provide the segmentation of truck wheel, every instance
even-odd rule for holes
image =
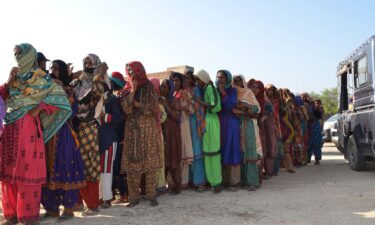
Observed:
[[[339,143],[335,143],[336,148],[342,153],[344,153],[344,149]]]
[[[366,162],[365,158],[360,151],[359,152],[356,144],[355,139],[353,135],[351,135],[348,140],[347,147],[347,156],[349,163],[349,165],[352,170],[359,171],[364,170],[366,166]]]

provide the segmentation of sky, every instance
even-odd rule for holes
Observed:
[[[293,0],[226,0],[155,0],[151,1],[141,0],[60,0],[6,0],[1,2],[0,13],[0,83],[6,82],[11,67],[16,65],[13,54],[14,45],[21,43],[30,43],[39,51],[43,52],[49,60],[60,59],[75,64],[75,70],[82,70],[82,59],[89,53],[95,53],[108,64],[110,71],[119,71],[125,75],[125,63],[136,60],[142,62],[148,73],[165,71],[168,66],[187,65],[207,70],[214,81],[217,70],[226,69],[235,74],[242,74],[247,78],[262,80],[265,84],[271,83],[279,87],[288,88],[295,92],[310,91],[319,92],[326,88],[336,87],[336,68],[341,61],[375,32],[375,1],[367,0],[350,1],[342,0],[314,0],[309,1]]]

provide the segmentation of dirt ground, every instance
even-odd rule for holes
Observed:
[[[341,153],[340,154],[332,144],[326,144],[324,148],[323,160],[319,166],[311,165],[298,169],[296,174],[289,174],[282,170],[278,176],[264,182],[261,188],[255,192],[240,190],[236,192],[223,192],[219,194],[213,194],[210,190],[200,194],[190,190],[184,191],[180,195],[174,196],[167,194],[158,198],[160,205],[156,207],[150,207],[148,202],[144,201],[134,208],[127,208],[123,205],[115,206],[106,210],[101,210],[97,216],[82,218],[80,213],[76,213],[76,218],[62,224],[82,225],[95,224],[129,224],[136,225],[140,224],[159,225],[192,224],[196,225],[203,224],[227,225],[232,224],[291,224],[302,225],[306,224],[341,225],[347,224],[356,225],[375,224],[375,166],[370,164],[369,169],[363,172],[355,172],[350,170]],[[42,224],[56,224],[55,220],[51,219],[40,222]]]

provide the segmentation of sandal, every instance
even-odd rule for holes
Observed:
[[[219,193],[223,190],[222,189],[220,185],[216,185],[218,186],[213,187],[214,193],[218,194]]]
[[[256,191],[257,189],[257,187],[253,185],[251,185],[247,187],[247,190],[250,191]]]
[[[7,219],[3,221],[2,221],[1,225],[13,225],[18,223],[18,221],[17,217],[13,217],[8,219]]]
[[[50,218],[58,218],[60,216],[60,212],[47,212],[49,211],[46,212],[39,217],[42,219],[42,220]]]
[[[112,200],[112,204],[118,204],[127,203],[128,201],[128,195],[123,195],[125,196],[122,196],[119,198],[113,201]]]
[[[203,186],[199,186],[195,191],[199,193],[201,193],[205,191],[205,187]]]
[[[154,199],[150,201],[150,204],[152,207],[157,206],[159,205],[158,201],[155,199]]]
[[[296,172],[292,169],[288,169],[290,170],[287,170],[287,172],[292,174]]]
[[[135,201],[135,202],[130,203],[127,205],[126,206],[126,207],[131,208],[132,208],[139,204],[139,201]]]
[[[109,199],[108,201],[104,201],[102,205],[101,206],[102,209],[107,209],[111,207],[111,202]]]
[[[92,216],[99,212],[99,209],[95,208],[97,209],[86,209],[82,214],[82,216]]]

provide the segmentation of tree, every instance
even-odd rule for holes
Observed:
[[[308,94],[314,99],[320,99],[324,108],[325,112],[325,118],[327,118],[337,113],[338,111],[338,93],[337,88],[326,88],[319,94],[315,92],[312,92]]]

